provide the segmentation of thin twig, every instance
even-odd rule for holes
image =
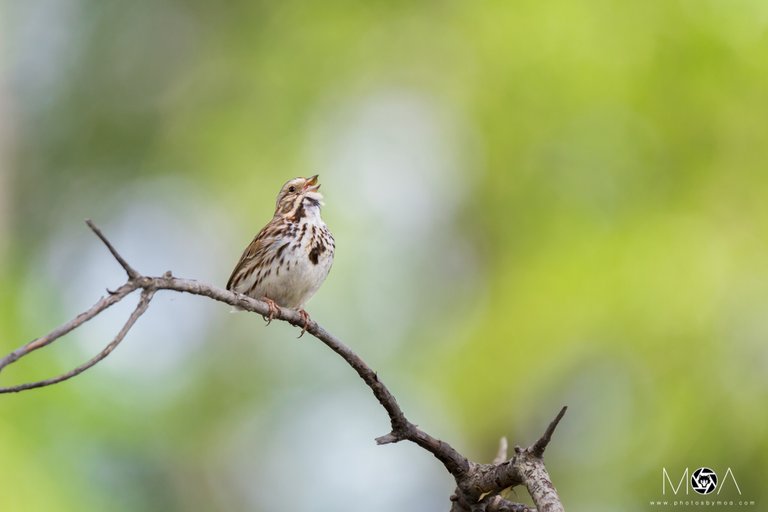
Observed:
[[[8,354],[0,360],[0,370],[32,352],[38,349],[46,346],[72,331],[118,302],[138,288],[138,285],[128,282],[107,296],[102,298],[98,301],[89,309],[81,313],[74,318],[45,335],[32,341],[13,351]]]
[[[545,432],[530,449],[532,454],[540,459],[548,445],[555,430],[565,414],[567,410],[567,406],[564,406],[549,425]]]
[[[90,229],[94,232],[105,245],[113,256],[123,268],[126,272],[130,280],[136,279],[140,277],[140,274],[128,264],[126,260],[122,257],[109,241],[103,234],[99,228],[93,223],[91,219],[86,219],[86,223]]]
[[[137,306],[121,329],[112,341],[94,357],[81,365],[65,373],[55,377],[39,381],[13,386],[0,388],[0,394],[5,393],[13,393],[36,388],[52,385],[69,379],[76,376],[90,368],[108,356],[120,343],[139,317],[145,312],[154,294],[154,290],[145,289],[142,293]]]

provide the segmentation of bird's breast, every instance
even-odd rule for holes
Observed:
[[[263,282],[263,294],[273,298],[281,305],[292,307],[300,307],[315,293],[327,276],[332,265],[335,248],[335,242],[332,235],[323,222],[298,222],[286,227],[286,234],[277,243],[274,271]]]

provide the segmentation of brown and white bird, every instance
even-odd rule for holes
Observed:
[[[278,306],[297,309],[304,319],[304,329],[308,326],[309,316],[303,308],[305,303],[313,296],[327,277],[333,261],[335,246],[334,238],[321,218],[320,213],[323,196],[317,191],[320,187],[316,175],[309,178],[297,177],[284,184],[277,197],[276,208],[273,218],[256,236],[245,250],[230,277],[226,289],[268,302],[270,308],[269,321],[278,311]]]

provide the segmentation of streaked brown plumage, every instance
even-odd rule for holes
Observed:
[[[272,219],[255,237],[243,253],[227,283],[227,289],[267,301],[270,305],[270,319],[277,311],[277,306],[298,309],[305,318],[305,328],[309,318],[303,307],[324,281],[332,265],[335,247],[334,238],[320,216],[322,196],[318,191],[319,186],[316,175],[309,178],[298,177],[287,182],[278,194],[275,213]]]

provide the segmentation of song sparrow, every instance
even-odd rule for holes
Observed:
[[[263,300],[270,305],[269,322],[278,311],[278,307],[296,308],[305,320],[301,335],[308,326],[309,316],[303,308],[304,304],[314,295],[328,275],[333,261],[335,246],[334,238],[319,215],[323,196],[318,192],[319,186],[316,175],[309,178],[298,177],[287,182],[278,193],[274,217],[256,236],[245,250],[230,277],[226,287],[230,290]]]

